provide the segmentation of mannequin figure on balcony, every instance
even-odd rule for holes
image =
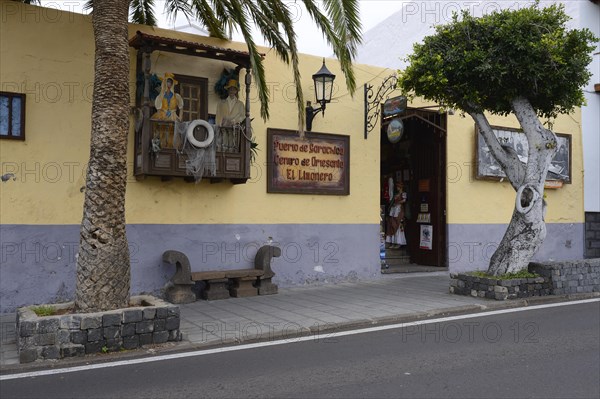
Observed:
[[[228,92],[228,97],[222,100],[218,104],[216,114],[216,123],[220,126],[229,127],[242,122],[245,118],[245,107],[243,102],[238,99],[239,85],[237,81],[231,78],[224,87]]]
[[[178,94],[174,92],[174,86],[178,84],[174,77],[173,73],[167,72],[161,80],[162,81],[160,94],[156,97],[155,104],[157,111],[151,116],[151,120],[160,121],[181,121],[181,116],[176,112],[184,107],[184,103],[182,97]],[[174,126],[170,126],[158,125],[154,135],[160,137],[160,143],[162,148],[172,148],[174,137]]]
[[[228,92],[228,97],[220,101],[217,106],[216,115],[216,123],[219,127],[220,137],[219,142],[223,151],[231,152],[235,152],[239,151],[239,125],[245,118],[245,104],[238,98],[239,86],[238,82],[234,79],[230,79],[224,87]]]

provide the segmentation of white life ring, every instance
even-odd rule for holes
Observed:
[[[186,134],[187,139],[194,147],[199,148],[205,148],[209,146],[212,142],[214,138],[214,130],[212,126],[208,122],[204,120],[193,120],[189,125],[187,129]],[[194,136],[194,129],[199,125],[204,127],[207,131],[208,135],[204,141],[198,141]]]

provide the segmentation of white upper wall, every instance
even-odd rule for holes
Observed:
[[[466,9],[476,16],[481,16],[502,9],[520,9],[531,5],[533,1],[523,1],[501,0],[491,1],[487,0],[455,1],[420,0],[418,1],[405,1],[401,10],[392,14],[386,19],[371,29],[365,32],[363,36],[363,42],[359,47],[356,62],[390,68],[402,68],[406,66],[405,57],[412,53],[413,44],[422,41],[425,36],[433,34],[435,26],[450,23],[454,14]],[[565,6],[565,11],[572,16],[578,15],[581,4],[595,6],[590,0],[568,0],[562,2]],[[542,7],[558,2],[545,0],[540,2]],[[570,27],[579,27],[576,17],[570,21]]]
[[[177,31],[203,36],[209,36],[209,35],[208,31],[204,28],[195,23],[189,22],[189,23],[178,25],[176,25],[170,29]]]
[[[434,26],[451,22],[453,13],[468,9],[473,15],[480,16],[501,9],[517,9],[532,5],[532,1],[497,0],[493,1],[454,1],[421,0],[404,2],[401,10],[394,13],[373,28],[364,33],[363,42],[358,49],[356,62],[394,69],[404,69],[407,64],[405,59],[412,51],[414,43],[421,42],[424,37],[435,33]],[[595,55],[590,68],[593,76],[585,89],[587,104],[582,110],[582,130],[584,150],[584,206],[586,212],[600,212],[600,94],[594,92],[594,83],[600,83],[600,55]],[[573,18],[568,24],[570,28],[587,28],[600,38],[600,6],[589,0],[565,0],[559,2],[564,4],[566,13]],[[541,1],[540,5],[544,7],[560,1]],[[597,47],[594,54],[600,51]]]
[[[584,208],[586,212],[600,212],[600,93],[594,92],[594,84],[600,83],[600,44],[595,48],[593,60],[589,67],[593,75],[585,89],[585,94],[587,105],[582,108],[582,122],[583,138],[584,160]],[[596,36],[600,38],[600,5],[589,1],[578,1],[580,6],[578,10],[580,13],[577,17],[573,16],[578,21],[578,27],[590,29]]]

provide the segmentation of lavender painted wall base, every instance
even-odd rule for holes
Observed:
[[[480,270],[487,270],[490,259],[500,242],[506,230],[507,225],[503,224],[448,224],[448,259],[450,272],[459,273]],[[584,233],[585,227],[583,223],[567,223],[563,224],[547,224],[547,236],[542,246],[533,260],[542,262],[547,261],[555,261],[573,259],[580,259],[584,257]]]
[[[379,224],[287,224],[233,225],[127,225],[127,233],[130,247],[132,279],[131,295],[148,294],[163,297],[162,289],[173,273],[172,266],[162,262],[162,253],[168,249],[181,251],[189,257],[193,271],[253,268],[254,256],[260,247],[268,243],[281,247],[282,257],[273,260],[272,266],[275,273],[274,283],[281,288],[303,285],[374,279],[381,278],[380,260]],[[75,287],[75,267],[79,238],[79,225],[0,225],[1,254],[0,263],[0,313],[14,312],[16,308],[32,304],[65,302],[73,299]],[[450,224],[448,228],[448,257],[450,271],[455,273],[487,269],[489,258],[502,238],[506,225]],[[576,224],[547,224],[548,236],[535,260],[541,261],[583,258],[584,238],[584,224]]]
[[[273,281],[279,288],[310,284],[320,284],[380,278],[379,239],[379,225],[357,224],[324,225],[318,224],[292,224],[266,225],[127,225],[127,234],[131,253],[132,295],[147,294],[163,297],[162,289],[173,273],[173,266],[162,262],[162,253],[168,249],[182,251],[190,259],[192,271],[254,268],[255,254],[261,246],[270,243],[281,248],[281,257],[274,259],[271,265],[275,274]],[[76,257],[79,239],[79,225],[0,225],[1,250],[0,313],[13,312],[18,307],[34,304],[65,302],[74,299]]]

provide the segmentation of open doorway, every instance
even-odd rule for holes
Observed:
[[[380,171],[381,187],[380,199],[382,240],[386,241],[384,253],[382,249],[382,272],[395,272],[438,270],[447,266],[446,190],[446,115],[432,110],[408,108],[403,112],[383,119],[380,137],[381,159]]]

